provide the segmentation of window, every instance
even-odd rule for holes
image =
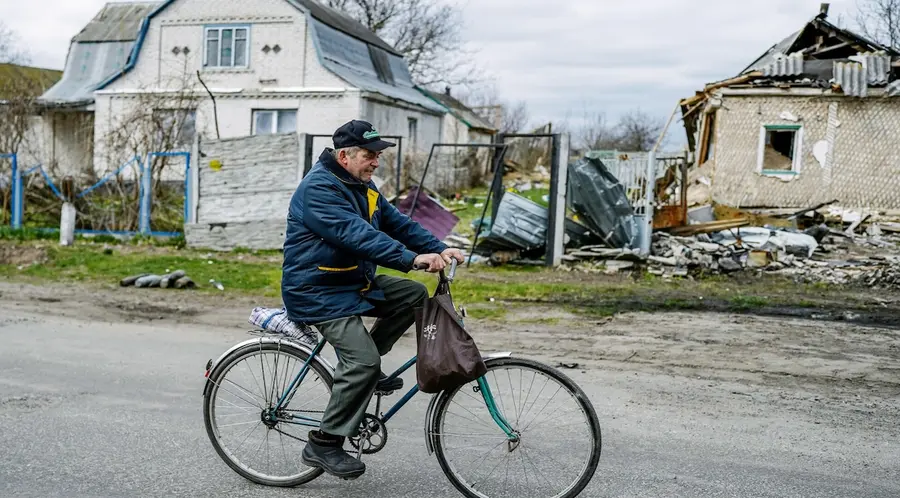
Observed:
[[[417,150],[416,146],[417,130],[417,118],[408,118],[408,137],[410,141],[410,150]]]
[[[758,157],[758,171],[765,174],[798,174],[801,166],[802,136],[802,127],[798,125],[767,125],[761,127]]]
[[[296,110],[253,110],[253,135],[261,135],[279,133],[290,133],[296,131]]]
[[[249,33],[249,27],[208,27],[205,31],[205,44],[204,67],[248,67],[249,45],[248,41]]]
[[[160,151],[191,147],[196,131],[196,111],[188,109],[154,109],[152,115],[153,124],[156,141],[155,148]]]

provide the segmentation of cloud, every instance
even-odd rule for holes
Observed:
[[[501,98],[526,101],[535,124],[589,112],[605,112],[612,120],[631,109],[639,108],[662,119],[667,118],[679,99],[691,95],[707,83],[736,75],[771,46],[799,29],[819,12],[819,2],[812,0],[759,0],[755,3],[733,0],[633,0],[622,2],[605,2],[586,0],[477,0],[465,4],[464,16],[468,46],[477,50],[477,61],[494,77]],[[853,0],[831,1],[830,18],[854,8]]]
[[[630,0],[614,2],[595,0],[466,0],[462,7],[466,45],[477,50],[476,61],[490,73],[502,98],[526,101],[535,124],[591,112],[605,112],[610,120],[636,107],[665,120],[679,99],[690,95],[709,82],[734,76],[772,45],[797,30],[819,11],[820,0],[758,0],[754,3],[741,0]],[[62,69],[70,40],[104,5],[106,0],[33,0],[1,2],[0,19],[17,32],[32,56],[33,65]],[[830,18],[855,11],[855,0],[833,0]]]

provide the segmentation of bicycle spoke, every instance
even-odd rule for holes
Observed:
[[[535,376],[536,378],[536,373],[532,371],[532,379],[527,393],[524,400],[520,406],[520,412],[516,416],[516,426],[518,427],[521,419],[524,414],[524,409],[530,396],[531,391],[534,384]]]
[[[515,391],[512,384],[512,378],[511,374],[507,368],[507,375],[510,388],[510,394],[512,398],[513,408],[513,412],[516,413],[518,412],[518,407],[515,394]],[[504,409],[504,415],[506,413]]]
[[[476,423],[485,428],[489,429],[500,428],[494,422],[493,426],[491,423],[485,422],[478,418],[474,419],[465,416],[460,414],[454,414],[457,416],[466,420],[469,420]],[[465,410],[476,417],[478,416],[468,410]],[[451,413],[448,409],[448,414],[452,414]]]
[[[247,370],[253,378],[257,386],[260,390],[261,393],[265,393],[265,391],[259,381],[256,377],[254,373],[252,368],[250,367],[249,363],[246,359],[242,361],[242,362]]]
[[[252,424],[260,422],[257,420],[251,420],[251,421],[235,423],[223,425],[219,425],[220,428],[227,427]]]
[[[549,406],[558,393],[563,389],[561,385],[557,390],[545,404],[534,418],[522,428],[523,431],[527,430],[534,422],[539,416],[547,406]]]
[[[482,422],[480,417],[467,408],[461,405],[455,401],[452,402],[460,407],[478,420],[479,424],[490,429],[494,427],[498,427],[495,422],[492,426],[490,422]],[[487,411],[487,408],[484,403],[482,399],[482,405]],[[493,419],[490,420],[493,422]]]

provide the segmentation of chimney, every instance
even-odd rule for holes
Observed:
[[[445,94],[448,96],[452,95],[451,94],[451,87],[449,86],[445,86]]]
[[[820,6],[820,12],[818,17],[821,19],[825,19],[827,17],[829,9],[830,4],[828,3],[821,3]]]

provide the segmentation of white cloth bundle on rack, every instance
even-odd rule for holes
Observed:
[[[253,325],[265,330],[285,335],[298,340],[312,347],[316,346],[319,340],[317,332],[307,325],[298,323],[289,319],[284,308],[279,309],[275,308],[255,307],[252,311],[248,321]]]

